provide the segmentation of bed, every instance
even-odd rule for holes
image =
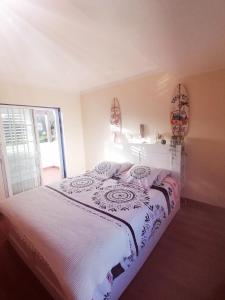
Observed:
[[[181,149],[171,152],[170,147],[158,145],[129,145],[129,148],[118,149],[120,153],[134,163],[155,164],[161,168],[170,169],[172,176],[166,178],[158,185],[153,184],[151,189],[147,191],[133,184],[123,182],[120,177],[112,176],[106,179],[101,179],[90,173],[67,179],[49,186],[42,187],[16,196],[1,205],[1,209],[9,222],[10,229],[9,240],[18,253],[46,287],[55,299],[82,300],[118,299],[141,267],[180,207],[180,167]],[[118,157],[117,148],[112,153]],[[111,152],[109,159],[113,159]]]

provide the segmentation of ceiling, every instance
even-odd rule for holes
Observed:
[[[139,75],[144,73],[169,72],[181,75],[188,75],[196,73],[225,67],[225,0],[219,0],[0,0],[0,81],[68,90],[69,91],[80,91]]]

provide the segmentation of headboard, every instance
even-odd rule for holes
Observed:
[[[179,145],[175,147],[171,147],[170,145],[154,144],[134,144],[129,143],[125,144],[112,144],[108,145],[107,154],[107,159],[109,160],[116,161],[120,162],[129,161],[136,164],[143,164],[164,169],[171,170],[174,176],[176,176],[180,182],[181,176],[181,146]]]

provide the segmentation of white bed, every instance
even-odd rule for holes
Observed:
[[[114,279],[111,292],[107,299],[118,299],[141,267],[153,249],[163,233],[179,209],[180,205],[179,197],[180,191],[180,183],[179,185],[180,171],[181,150],[178,146],[175,152],[171,152],[169,146],[155,145],[131,145],[123,148],[111,147],[113,150],[108,159],[115,159],[112,156],[118,155],[118,150],[120,157],[123,155],[123,159],[128,159],[134,163],[139,162],[149,165],[152,165],[171,170],[178,183],[176,202],[174,202],[174,206],[170,213],[162,222],[158,229],[140,252],[138,256],[124,272]],[[19,229],[21,220],[16,224],[9,216],[9,223],[11,227],[10,234],[10,241],[16,250],[46,287],[55,299],[76,299],[67,295],[70,295],[65,293],[65,281],[63,285],[59,276],[56,276],[57,272],[52,269],[51,260],[52,259],[46,260],[45,252],[40,245],[34,243],[32,236],[29,236],[29,231],[25,233]],[[98,294],[102,287],[100,286],[96,290]],[[85,300],[88,298],[83,298],[80,295],[79,299]],[[44,223],[42,229],[41,227],[39,234],[41,234],[41,230],[44,230]],[[62,197],[62,195],[55,195],[56,199],[58,197]],[[94,295],[94,299],[98,299],[98,296]],[[117,252],[113,250],[111,254],[113,257],[113,252]],[[32,233],[32,229],[33,223],[30,228]],[[55,192],[53,187],[53,193]]]

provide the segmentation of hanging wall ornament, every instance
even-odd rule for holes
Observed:
[[[111,129],[113,136],[114,143],[118,143],[120,141],[122,125],[121,118],[121,113],[120,106],[119,102],[117,98],[113,98],[113,100],[111,108],[111,119],[110,121],[111,125]]]
[[[176,88],[175,93],[172,99],[171,104],[171,114],[170,118],[173,136],[173,139],[177,141],[174,141],[179,144],[182,143],[183,140],[188,131],[189,119],[189,97],[185,88],[182,84],[179,84]]]

